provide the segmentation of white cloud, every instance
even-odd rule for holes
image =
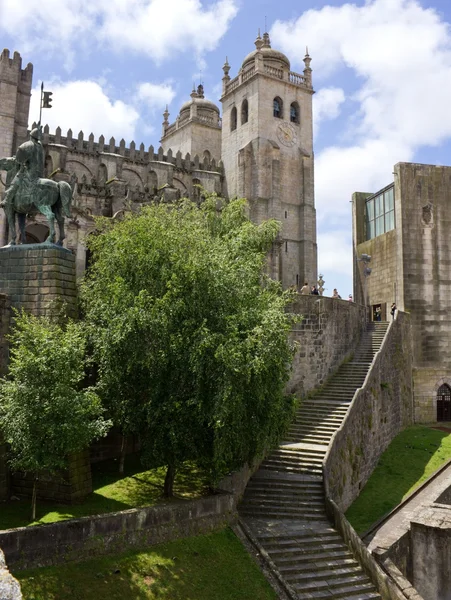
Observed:
[[[341,120],[336,142],[316,153],[315,175],[319,230],[328,233],[320,236],[320,243],[330,246],[328,239],[336,243],[335,230],[350,240],[351,228],[350,198],[353,191],[374,192],[392,181],[393,165],[398,162],[414,160],[419,147],[437,145],[451,137],[451,120],[448,115],[451,104],[451,39],[450,28],[433,9],[424,9],[417,0],[367,0],[363,6],[352,4],[306,11],[300,18],[287,22],[276,22],[271,32],[273,45],[293,57],[302,57],[307,44],[312,58],[314,82],[330,82],[345,89],[346,99],[327,90],[318,92],[320,101],[314,104],[317,121],[338,111],[351,116]],[[328,261],[333,264],[333,252],[327,251]],[[352,86],[352,93],[347,92],[347,85]]]
[[[93,44],[107,44],[116,52],[129,51],[143,53],[158,63],[179,52],[193,52],[199,63],[203,64],[202,53],[213,50],[218,44],[238,10],[236,0],[219,0],[205,8],[200,0],[126,0],[72,0],[66,3],[59,0],[0,0],[0,29],[13,37],[24,52],[43,51],[64,57],[66,69],[70,70],[79,47],[85,48]]]
[[[149,109],[153,111],[161,109],[164,110],[165,106],[170,104],[176,95],[175,91],[170,83],[157,84],[149,82],[145,82],[138,85],[137,90],[137,96],[140,101],[144,102]]]
[[[119,141],[122,137],[128,141],[134,139],[136,126],[140,115],[134,106],[109,97],[97,82],[86,80],[85,81],[49,82],[45,88],[53,92],[53,101],[51,109],[43,109],[42,116],[43,124],[48,124],[52,133],[60,125],[64,136],[68,128],[72,129],[75,138],[81,129],[87,138],[92,131],[97,139],[100,135],[113,136]],[[32,92],[30,115],[30,121],[39,121],[39,111],[40,88],[35,88]]]
[[[340,108],[345,100],[345,94],[343,89],[335,87],[331,87],[327,88],[321,88],[317,94],[313,98],[313,125],[314,135],[316,135],[321,121],[334,119],[338,117],[340,113]]]

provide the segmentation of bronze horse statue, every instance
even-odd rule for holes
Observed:
[[[71,218],[72,187],[66,182],[62,181],[58,182],[40,177],[43,173],[43,150],[39,138],[39,130],[33,130],[30,135],[30,140],[18,147],[16,157],[0,159],[0,170],[6,170],[8,174],[7,179],[7,189],[4,200],[1,205],[4,209],[8,220],[10,241],[11,246],[16,244],[16,234],[15,217],[18,216],[21,244],[26,243],[25,226],[25,217],[34,207],[47,218],[49,229],[49,236],[47,242],[55,243],[55,218],[59,228],[59,237],[56,243],[61,246],[65,238],[64,223],[64,216]]]

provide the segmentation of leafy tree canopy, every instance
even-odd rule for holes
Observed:
[[[102,418],[103,409],[99,397],[92,389],[81,389],[81,383],[84,377],[85,337],[76,323],[69,320],[64,328],[44,317],[36,317],[23,312],[16,314],[13,329],[10,336],[11,352],[8,378],[0,379],[0,426],[11,448],[11,464],[13,468],[34,473],[44,470],[55,471],[66,466],[66,455],[86,448],[94,438],[105,435],[110,424]]]
[[[253,458],[278,439],[292,415],[293,399],[283,393],[292,356],[288,335],[292,320],[284,309],[291,296],[263,274],[268,253],[280,227],[275,221],[267,221],[258,226],[249,221],[245,200],[235,200],[223,205],[215,195],[207,197],[201,208],[186,200],[175,206],[151,206],[113,226],[107,220],[99,222],[101,233],[90,240],[93,262],[82,286],[82,304],[99,368],[99,391],[115,420],[126,432],[140,432],[147,463],[166,464],[173,473],[179,463],[187,459],[201,459],[211,470],[213,479]]]

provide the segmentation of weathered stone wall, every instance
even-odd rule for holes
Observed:
[[[75,503],[85,498],[92,490],[91,466],[89,448],[83,451],[69,456],[67,468],[58,475],[41,474],[37,484],[37,496],[41,499],[47,499],[70,504]],[[26,475],[22,473],[13,473],[11,477],[11,485],[12,493],[18,495],[31,497],[33,489],[33,479],[31,475]]]
[[[221,494],[201,499],[153,507],[141,508],[42,525],[0,531],[0,546],[3,550],[10,568],[23,569],[61,563],[76,559],[117,552],[135,548],[145,548],[162,542],[207,532],[234,521],[236,517],[234,496],[230,494]]]
[[[342,511],[346,510],[359,494],[375,467],[382,453],[397,434],[413,422],[411,329],[409,315],[398,311],[397,317],[390,325],[381,348],[374,358],[373,365],[362,388],[357,390],[345,420],[332,439],[324,464],[324,479],[328,495],[334,500]]]
[[[299,347],[294,358],[290,380],[287,386],[288,391],[295,392],[301,396],[324,384],[327,379],[352,352],[366,327],[366,307],[348,301],[317,296],[305,296],[299,295],[294,305],[290,306],[290,310],[297,314],[303,315],[303,321],[294,326],[291,336],[292,340],[298,342]]]
[[[411,537],[413,572],[413,584],[426,600],[449,600],[451,596],[451,510],[449,506],[441,505],[433,505],[421,515],[421,518],[411,522],[411,528],[410,533]]]
[[[10,574],[6,565],[4,555],[0,548],[0,600],[22,600],[22,596],[19,582]]]
[[[56,301],[66,303],[69,314],[75,314],[76,306],[75,256],[65,248],[50,247],[35,245],[18,245],[0,249],[0,292],[8,294],[11,306],[17,309],[21,308],[36,315],[49,315]]]

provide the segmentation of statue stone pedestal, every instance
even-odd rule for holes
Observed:
[[[11,308],[22,309],[37,316],[48,316],[57,309],[60,303],[64,303],[67,316],[76,316],[77,299],[75,257],[70,251],[57,245],[44,243],[0,247],[0,376],[6,373],[8,353],[6,337],[9,328]],[[65,502],[73,502],[85,496],[92,491],[92,487],[89,457],[89,450],[70,457],[68,468],[62,475],[62,480],[49,478],[42,484],[39,497],[48,497]],[[0,500],[8,499],[10,493],[31,494],[30,480],[17,474],[11,479],[6,462],[6,448],[0,432]]]
[[[12,308],[23,309],[35,315],[49,315],[56,303],[65,303],[68,316],[74,316],[76,312],[76,289],[75,256],[68,250],[55,244],[39,244],[17,245],[0,248],[0,293],[7,294]]]

